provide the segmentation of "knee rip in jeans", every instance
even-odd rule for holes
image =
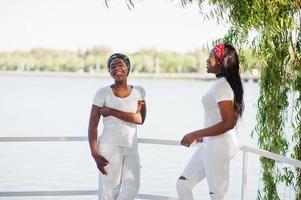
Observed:
[[[179,179],[180,180],[189,180],[184,176],[180,176]]]

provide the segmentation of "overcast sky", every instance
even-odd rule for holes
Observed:
[[[184,52],[201,47],[206,43],[223,36],[227,29],[227,25],[218,25],[213,21],[204,21],[203,16],[199,14],[199,9],[195,4],[182,9],[177,0],[135,0],[135,7],[131,12],[127,7],[124,0],[111,0],[109,9],[105,7],[104,0],[0,0],[0,51],[23,50],[27,50],[36,47],[77,50],[78,49],[84,49],[95,46],[106,46],[110,47],[115,51],[119,51],[132,52],[144,47],[148,48],[153,47],[159,50],[172,50],[180,52]]]

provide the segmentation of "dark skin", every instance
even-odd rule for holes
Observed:
[[[222,121],[210,127],[198,130],[188,133],[183,137],[181,141],[181,145],[188,147],[194,142],[202,142],[203,138],[206,137],[214,136],[222,134],[229,130],[233,129],[236,124],[238,118],[237,117],[234,110],[233,106],[233,102],[228,100],[226,101],[222,101],[217,104],[219,108]],[[213,50],[211,50],[209,57],[207,60],[207,72],[209,73],[213,73],[216,75],[221,73],[221,65],[218,60]],[[187,178],[181,175],[178,179],[187,180]]]
[[[188,147],[194,142],[202,142],[203,138],[206,137],[214,136],[222,134],[229,130],[233,129],[236,124],[238,119],[233,107],[233,102],[231,101],[222,101],[218,103],[218,105],[222,121],[210,127],[198,130],[188,133],[183,137],[181,141],[181,145]],[[207,60],[207,72],[216,74],[216,75],[221,73],[221,65],[218,60],[213,50],[211,50],[209,57]],[[180,176],[179,179],[183,180],[187,180],[188,179],[184,176]]]
[[[143,124],[145,120],[146,114],[146,106],[145,101],[139,101],[137,107],[136,113],[125,112],[108,107],[99,107],[95,105],[92,105],[90,113],[89,125],[88,134],[89,143],[92,157],[93,157],[99,170],[103,175],[107,175],[105,168],[109,163],[107,159],[101,155],[101,152],[99,152],[97,147],[98,127],[99,121],[101,117],[113,116],[127,122],[138,124]],[[124,61],[120,58],[116,58],[111,62],[110,67],[110,71],[109,69],[110,74],[114,80],[114,84],[110,85],[116,97],[124,98],[130,95],[133,87],[127,84],[127,78],[128,72],[127,67]]]
[[[182,138],[181,143],[183,145],[189,148],[191,144],[195,141],[201,141],[203,137],[207,137],[219,135],[224,133],[229,130],[233,129],[236,124],[237,120],[237,119],[233,106],[233,101],[227,100],[228,101],[223,101],[218,103],[219,110],[221,115],[222,121],[210,127],[198,130],[188,133]],[[221,66],[213,50],[212,50],[207,61],[207,72],[210,73],[219,74],[221,71]]]

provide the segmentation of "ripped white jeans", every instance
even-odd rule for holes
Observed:
[[[200,181],[206,177],[209,189],[209,195],[212,200],[224,200],[227,198],[227,194],[229,181],[229,167],[230,161],[234,156],[238,150],[238,146],[236,136],[234,132],[227,132],[225,134],[213,137],[207,137],[194,154],[188,163],[181,176],[185,179],[178,179],[177,184],[177,189],[179,200],[193,200],[193,195],[192,190]]]
[[[103,144],[100,144],[99,149],[100,153],[110,162],[105,168],[108,175],[102,175],[100,172],[99,181],[99,200],[134,200],[138,192],[140,184],[140,162],[138,153],[137,149],[123,147]]]

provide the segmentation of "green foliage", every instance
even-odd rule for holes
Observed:
[[[295,115],[295,119],[293,123],[294,134],[293,135],[293,141],[295,145],[293,151],[292,157],[296,159],[301,160],[301,32],[299,28],[297,39],[296,48],[293,49],[293,58],[294,58],[291,63],[292,67],[292,71],[293,77],[292,87],[296,94],[294,110],[296,114]],[[301,171],[300,169],[296,169],[296,186],[295,184],[296,192],[296,199],[301,199]]]
[[[15,52],[0,52],[0,70],[42,71],[67,71],[72,72],[76,71],[93,72],[107,72],[107,60],[112,51],[106,47],[94,47],[85,51],[61,51],[49,49],[33,49],[27,52],[13,51]],[[180,53],[169,51],[162,51],[160,52],[155,49],[142,49],[134,53],[126,53],[131,58],[132,66],[132,71],[136,72],[153,73],[168,73],[172,72],[177,73],[181,73],[206,72],[206,60],[208,56],[208,51],[196,49],[195,51],[184,53]],[[250,63],[255,63],[254,68],[258,68],[257,61],[252,57],[248,57]]]
[[[301,44],[301,0],[209,0],[209,3],[212,7],[209,13],[205,13],[205,18],[211,18],[216,19],[218,23],[222,21],[229,22],[232,26],[222,40],[233,44],[240,50],[244,47],[253,49],[253,53],[259,58],[259,62],[261,74],[260,87],[260,94],[258,102],[257,124],[255,130],[258,136],[258,145],[263,149],[284,155],[288,154],[289,144],[288,139],[285,133],[285,127],[287,124],[288,93],[293,91],[297,96],[292,105],[296,116],[296,118],[293,123],[294,130],[293,141],[294,148],[293,157],[297,159],[301,160],[301,75],[301,58],[300,54]],[[299,168],[294,174],[289,168],[282,168],[274,162],[268,159],[261,158],[263,187],[263,191],[258,191],[258,199],[271,200],[278,200],[277,185],[281,182],[292,185],[295,178],[296,199],[301,199],[301,173]],[[250,43],[248,40],[249,34],[254,31],[259,34]],[[242,61],[247,61],[248,54],[243,51],[240,51]],[[183,5],[196,1],[190,0],[182,0]],[[203,0],[197,0],[199,7]],[[249,62],[249,65],[244,64],[244,66],[253,66]],[[298,35],[297,39],[294,39],[294,35]]]

